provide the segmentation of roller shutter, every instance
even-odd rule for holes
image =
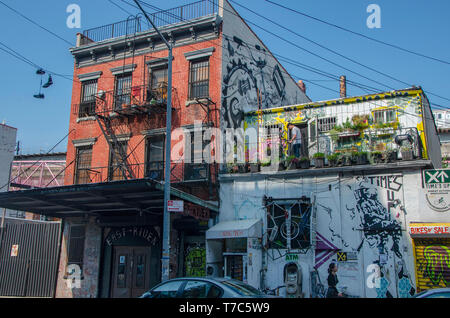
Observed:
[[[450,238],[423,238],[419,239],[414,239],[415,250],[417,292],[433,288],[439,288],[450,287]]]

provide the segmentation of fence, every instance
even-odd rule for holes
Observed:
[[[60,222],[45,222],[22,220],[16,220],[6,219],[5,226],[2,233],[2,238],[0,246],[0,296],[19,297],[54,297],[58,268],[58,259],[60,246],[61,226]]]
[[[214,14],[218,12],[218,0],[203,0],[174,8],[153,13],[148,15],[153,22],[158,28],[164,26],[198,18],[205,16]],[[85,45],[94,42],[98,42],[113,38],[131,35],[144,31],[151,30],[152,28],[144,18],[138,16],[137,18],[129,19],[112,24],[86,30],[83,33],[81,45]],[[146,23],[146,27],[141,27],[144,22]]]

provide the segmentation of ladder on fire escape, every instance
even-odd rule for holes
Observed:
[[[121,170],[123,176],[125,180],[134,179],[135,177],[131,169],[128,164],[127,156],[121,144],[118,140],[112,128],[111,121],[109,117],[96,114],[95,117],[106,140],[108,142],[109,148],[113,153],[115,157],[118,153],[119,159],[119,163],[118,165]]]

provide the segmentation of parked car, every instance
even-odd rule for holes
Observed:
[[[450,288],[438,288],[436,289],[430,289],[419,293],[413,296],[413,298],[450,298]]]
[[[150,290],[143,294],[140,298],[261,298],[272,297],[263,293],[251,286],[240,281],[226,278],[205,278],[194,277],[190,278],[179,278],[173,279],[160,283]]]

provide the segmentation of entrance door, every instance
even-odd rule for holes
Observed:
[[[150,247],[114,247],[113,258],[113,273],[111,293],[113,298],[135,298],[140,296],[149,289],[149,273]]]

